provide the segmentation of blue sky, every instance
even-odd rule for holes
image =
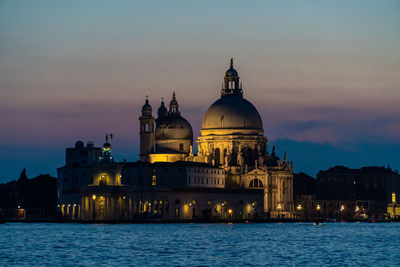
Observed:
[[[114,153],[117,159],[136,160],[138,152],[138,115],[146,94],[154,108],[158,108],[161,97],[170,99],[172,92],[176,90],[181,112],[191,123],[198,137],[202,118],[209,105],[219,97],[220,85],[230,57],[234,57],[243,85],[245,97],[255,105],[262,117],[266,136],[281,154],[286,150],[297,171],[305,171],[313,176],[319,170],[338,164],[353,166],[390,164],[395,168],[400,168],[399,150],[400,138],[400,29],[400,1],[27,1],[4,1],[0,2],[0,140],[1,156],[0,181],[6,181],[17,177],[24,166],[31,177],[44,172],[55,175],[55,169],[63,164],[65,147],[73,145],[76,140],[93,140],[98,145],[102,144],[106,132],[114,132]]]

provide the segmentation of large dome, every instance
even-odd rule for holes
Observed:
[[[193,133],[192,128],[190,124],[186,119],[179,115],[168,114],[158,120],[157,125],[155,132],[155,137],[157,140],[166,139],[188,139],[193,140]]]
[[[202,130],[211,129],[257,129],[262,130],[263,128],[261,117],[255,107],[240,94],[232,94],[223,96],[212,104],[205,114],[202,124]]]

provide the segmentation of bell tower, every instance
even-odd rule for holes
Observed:
[[[155,119],[152,115],[152,108],[149,103],[148,97],[146,96],[145,104],[143,106],[141,111],[143,115],[139,117],[140,125],[140,160],[143,162],[149,162],[149,154],[154,152],[155,133],[154,125]]]

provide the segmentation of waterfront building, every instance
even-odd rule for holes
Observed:
[[[101,149],[89,144],[85,147],[81,141],[76,142],[75,148],[67,148],[66,165],[58,169],[59,195],[60,210],[65,216],[82,219],[127,219],[143,215],[160,216],[164,218],[185,219],[201,218],[206,219],[292,218],[294,213],[293,198],[293,168],[286,158],[286,152],[283,161],[277,156],[273,147],[271,155],[267,150],[267,139],[264,135],[262,119],[254,106],[243,97],[242,84],[232,61],[225,75],[220,98],[210,106],[203,119],[201,133],[197,140],[198,154],[193,153],[193,131],[191,125],[181,114],[177,98],[174,92],[168,110],[163,100],[157,112],[157,118],[154,117],[152,108],[147,97],[141,111],[140,122],[140,162],[117,162],[113,160],[111,143],[106,142]]]
[[[395,219],[400,216],[400,207],[398,200],[400,189],[400,176],[397,171],[389,168],[373,166],[356,169],[352,169],[342,166],[335,166],[335,167],[325,170],[319,172],[316,179],[304,174],[296,174],[294,179],[295,183],[294,190],[295,206],[297,210],[296,216],[303,219],[322,218],[343,219],[347,220],[382,219],[388,218]]]
[[[294,174],[293,185],[294,191],[295,211],[295,217],[301,219],[312,219],[316,217],[318,211],[316,201],[316,179],[304,173]]]
[[[390,168],[374,166],[367,167],[363,167],[359,169],[352,169],[341,166],[337,166],[324,171],[320,171],[317,175],[317,194],[316,198],[327,208],[321,209],[326,216],[345,216],[346,212],[348,217],[354,216],[356,218],[375,218],[384,217],[387,212],[387,206],[391,203],[393,194],[400,195],[400,175],[395,171]]]

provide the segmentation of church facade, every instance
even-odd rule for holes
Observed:
[[[84,147],[82,143],[77,142],[75,148],[67,149],[66,166],[58,169],[59,191],[59,205],[63,215],[81,219],[130,219],[136,216],[155,215],[165,218],[186,219],[202,218],[209,219],[294,218],[293,196],[293,165],[286,160],[286,152],[283,160],[277,157],[274,147],[269,155],[267,148],[267,139],[264,135],[262,119],[254,105],[244,98],[239,76],[231,61],[230,66],[225,75],[221,90],[221,96],[209,108],[204,116],[200,135],[197,140],[198,153],[193,152],[193,131],[190,124],[181,114],[175,92],[167,108],[163,100],[157,111],[157,119],[153,115],[153,110],[147,98],[141,110],[140,123],[140,162],[115,162],[111,154],[111,145],[107,142],[102,149],[91,146]]]

